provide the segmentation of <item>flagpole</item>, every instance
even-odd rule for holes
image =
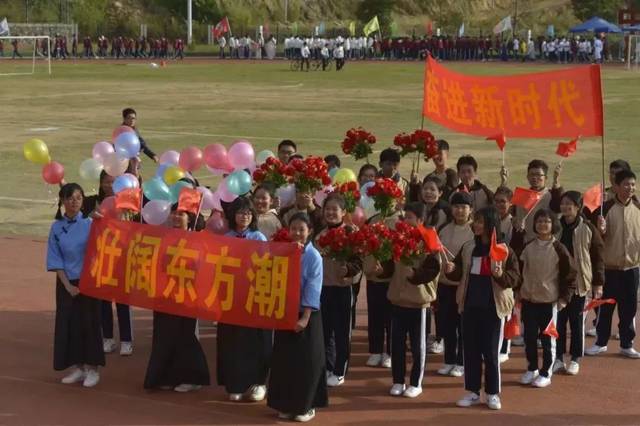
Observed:
[[[604,98],[604,94],[602,82],[601,73],[602,65],[598,64],[599,76],[600,80],[601,98],[602,120],[601,150],[601,169],[602,174],[601,189],[602,196],[601,197],[601,215],[604,216],[604,209],[605,187],[605,121]]]

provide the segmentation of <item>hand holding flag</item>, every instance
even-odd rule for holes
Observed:
[[[497,243],[496,229],[494,227],[491,237],[490,252],[489,254],[492,261],[497,262],[502,262],[507,260],[509,252],[507,245],[503,243]]]
[[[434,227],[426,227],[422,225],[418,225],[418,229],[424,241],[425,247],[428,251],[433,252],[438,252],[443,251],[443,246],[436,231]]]
[[[499,133],[501,134],[491,135],[493,136],[489,136],[484,140],[494,140],[501,151],[503,151],[506,146],[506,136],[504,132]]]

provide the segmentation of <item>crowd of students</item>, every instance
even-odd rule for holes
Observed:
[[[507,360],[510,346],[503,338],[505,323],[513,314],[521,316],[526,359],[520,383],[541,388],[548,387],[555,373],[579,374],[582,354],[597,355],[607,351],[615,305],[604,304],[597,313],[595,345],[584,349],[585,303],[590,298],[615,298],[619,319],[620,354],[638,360],[640,355],[633,347],[640,263],[640,203],[634,194],[636,177],[624,159],[610,163],[610,182],[602,209],[585,210],[580,192],[560,187],[561,166],[551,172],[545,161],[531,160],[526,171],[530,189],[539,194],[539,201],[529,210],[511,204],[512,190],[508,186],[508,172],[501,170],[502,185],[494,191],[478,180],[478,163],[471,155],[460,156],[454,168],[449,168],[449,144],[440,139],[433,171],[422,178],[415,171],[408,180],[399,175],[400,154],[391,147],[381,151],[378,167],[367,163],[357,173],[360,186],[381,177],[392,179],[405,195],[390,218],[374,214],[367,222],[383,222],[393,228],[400,220],[411,226],[423,225],[437,229],[445,253],[426,254],[412,265],[368,257],[339,261],[320,254],[316,243],[330,228],[347,227],[345,197],[331,192],[320,206],[311,192],[297,192],[293,205],[281,209],[272,189],[263,183],[224,208],[229,227],[228,236],[267,242],[281,227],[287,227],[293,241],[303,249],[299,318],[294,331],[273,331],[217,323],[216,380],[226,390],[230,401],[259,401],[265,399],[281,418],[304,422],[313,419],[316,408],[328,406],[328,388],[342,386],[348,377],[355,306],[362,286],[366,285],[369,355],[366,366],[390,369],[390,395],[414,398],[422,393],[428,352],[444,354],[444,365],[436,371],[443,376],[463,377],[466,392],[456,404],[462,408],[480,404],[484,378],[484,401],[490,409],[501,409],[500,363]],[[98,366],[105,366],[105,353],[114,351],[112,305],[83,295],[77,289],[91,223],[102,200],[112,194],[112,178],[103,172],[98,195],[86,197],[79,185],[70,183],[60,187],[60,206],[48,240],[47,269],[57,273],[54,369],[71,371],[61,382],[95,386],[99,381]],[[152,348],[144,383],[145,389],[165,389],[186,392],[211,384],[208,363],[197,336],[197,320],[154,311]],[[179,209],[176,203],[166,226],[197,232],[205,228],[205,218]],[[133,352],[129,306],[117,306],[122,356]],[[293,140],[279,143],[277,157],[285,163],[301,157]],[[494,261],[490,255],[492,233],[509,246],[506,261]],[[340,167],[340,158],[332,154],[324,158],[330,168]],[[559,340],[545,332],[551,322],[557,326]],[[565,359],[568,322],[571,329],[569,356]],[[407,381],[407,347],[413,357]],[[131,126],[132,109],[122,114]],[[135,163],[129,171],[139,174]],[[195,187],[195,179],[185,178]]]

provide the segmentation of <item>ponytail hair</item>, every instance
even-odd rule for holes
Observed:
[[[61,207],[64,200],[70,198],[76,191],[80,191],[80,192],[84,200],[85,195],[82,188],[79,184],[75,183],[67,183],[60,188],[58,195],[58,206],[57,211],[55,217],[56,220],[60,220],[63,218],[61,210]]]

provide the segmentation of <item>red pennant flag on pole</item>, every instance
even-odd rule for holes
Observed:
[[[557,155],[567,158],[573,154],[577,151],[577,146],[578,138],[574,139],[569,142],[560,142],[558,145],[556,152]]]
[[[543,332],[543,334],[557,339],[559,336],[556,326],[553,320],[554,319],[551,319],[548,325]]]
[[[502,262],[508,259],[509,251],[507,245],[503,243],[497,243],[496,229],[494,227],[491,238],[490,253],[490,258],[495,262]]]
[[[528,211],[532,209],[540,200],[542,196],[541,192],[520,187],[516,187],[512,199],[512,204],[523,208]]]
[[[202,194],[195,189],[189,188],[182,188],[179,195],[178,208],[179,211],[184,211],[189,212],[194,214],[198,214],[202,197]]]
[[[115,195],[115,204],[117,209],[124,209],[129,210],[135,212],[140,212],[141,208],[141,198],[142,191],[139,187],[134,189],[126,189],[121,191]]]
[[[443,250],[443,247],[438,235],[434,227],[426,227],[421,225],[417,227],[423,239],[425,244],[425,248],[432,252],[439,252]]]
[[[583,312],[587,312],[600,306],[606,304],[615,304],[616,300],[612,298],[608,298],[610,299],[594,299],[588,304],[586,306],[583,311]]]
[[[603,198],[602,188],[602,184],[598,184],[586,190],[583,196],[583,204],[591,213],[601,206]]]
[[[494,140],[501,151],[504,151],[504,149],[506,145],[506,136],[504,132],[502,132],[502,133],[495,135],[487,137],[485,140]]]

